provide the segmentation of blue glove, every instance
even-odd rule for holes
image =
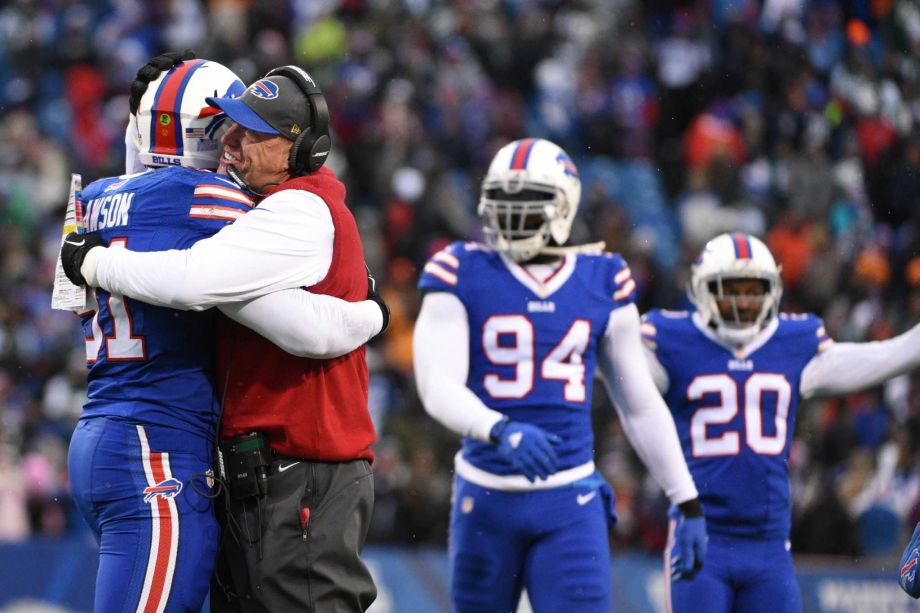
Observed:
[[[686,579],[691,579],[701,570],[706,553],[708,537],[701,505],[698,498],[680,504],[678,509],[672,509],[671,516],[676,519],[677,523],[674,535],[674,542],[671,553],[671,578],[678,581]]]
[[[549,433],[539,427],[520,422],[510,421],[506,418],[498,422],[490,432],[490,439],[497,444],[499,453],[518,471],[533,483],[537,477],[544,479],[557,471],[558,457],[552,445],[562,443],[561,438],[554,434]]]
[[[903,590],[913,598],[920,598],[920,581],[918,581],[917,571],[920,555],[920,523],[918,523],[909,542],[904,551],[901,558],[900,565],[899,584]]]

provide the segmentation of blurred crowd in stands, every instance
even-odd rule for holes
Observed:
[[[784,311],[816,311],[839,342],[887,339],[920,320],[920,7],[911,0],[724,0],[679,2],[616,0],[120,0],[9,0],[0,13],[0,540],[67,536],[84,530],[68,499],[66,447],[85,395],[84,348],[76,318],[48,307],[70,171],[81,172],[84,182],[122,172],[128,87],[138,66],[161,51],[194,48],[199,56],[223,62],[249,83],[274,66],[295,62],[311,72],[330,100],[335,148],[329,164],[345,179],[371,265],[395,314],[389,333],[370,348],[372,412],[380,434],[374,470],[378,495],[370,541],[441,546],[446,542],[452,457],[458,443],[423,412],[412,383],[411,333],[420,300],[414,287],[421,263],[450,241],[481,235],[475,211],[479,181],[492,154],[506,141],[528,135],[551,138],[572,154],[585,186],[574,241],[600,240],[626,256],[639,283],[640,307],[684,308],[688,265],[708,237],[736,229],[763,236],[783,266]],[[796,552],[850,555],[893,555],[920,516],[920,376],[904,377],[865,393],[809,402],[800,410],[790,462],[795,504],[793,547]],[[659,551],[664,546],[666,501],[632,452],[611,408],[596,385],[596,459],[618,495],[617,546]]]

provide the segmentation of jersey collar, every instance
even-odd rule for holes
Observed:
[[[771,339],[778,327],[778,317],[774,317],[771,322],[750,341],[746,344],[739,348],[727,343],[717,335],[712,330],[709,326],[703,323],[699,313],[695,311],[691,317],[694,324],[705,336],[715,343],[721,346],[733,354],[736,359],[744,359],[751,355],[759,349]]]
[[[575,268],[576,258],[575,254],[565,254],[559,266],[547,279],[540,281],[529,272],[526,268],[499,252],[501,259],[512,275],[519,282],[540,298],[545,299],[560,289],[571,276]]]

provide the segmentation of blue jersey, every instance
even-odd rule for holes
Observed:
[[[82,315],[89,368],[88,401],[82,414],[86,417],[105,416],[184,429],[213,439],[219,410],[212,379],[214,323],[212,312],[185,312],[146,304],[96,289],[97,308]],[[82,190],[83,217],[87,232],[98,231],[109,245],[143,252],[188,248],[198,240],[210,236],[251,208],[252,200],[221,175],[174,166],[136,175],[101,179]]]
[[[468,386],[486,405],[514,420],[533,424],[559,436],[563,443],[557,447],[560,470],[575,467],[593,460],[593,436],[591,418],[591,398],[597,346],[606,331],[611,311],[635,301],[635,284],[623,259],[618,254],[567,255],[551,277],[540,283],[523,268],[479,243],[455,243],[433,256],[426,265],[419,282],[420,290],[445,291],[456,295],[466,307],[470,333]],[[495,445],[468,438],[463,441],[463,456],[476,467],[498,475],[515,474],[513,467],[500,456]]]
[[[790,526],[791,506],[787,464],[800,396],[800,380],[805,365],[829,342],[821,320],[813,315],[779,315],[773,332],[765,341],[748,348],[746,354],[739,356],[717,342],[697,326],[690,313],[653,310],[643,318],[643,337],[667,372],[670,382],[665,399],[673,415],[687,463],[700,494],[710,533],[738,536],[787,538]]]

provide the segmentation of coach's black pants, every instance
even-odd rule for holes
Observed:
[[[222,527],[221,548],[211,592],[211,610],[216,613],[233,611],[252,612],[304,612],[329,613],[365,611],[377,596],[371,575],[359,556],[365,540],[373,507],[373,476],[367,460],[327,463],[278,458],[271,463],[268,496],[230,503],[229,511],[217,511]]]

